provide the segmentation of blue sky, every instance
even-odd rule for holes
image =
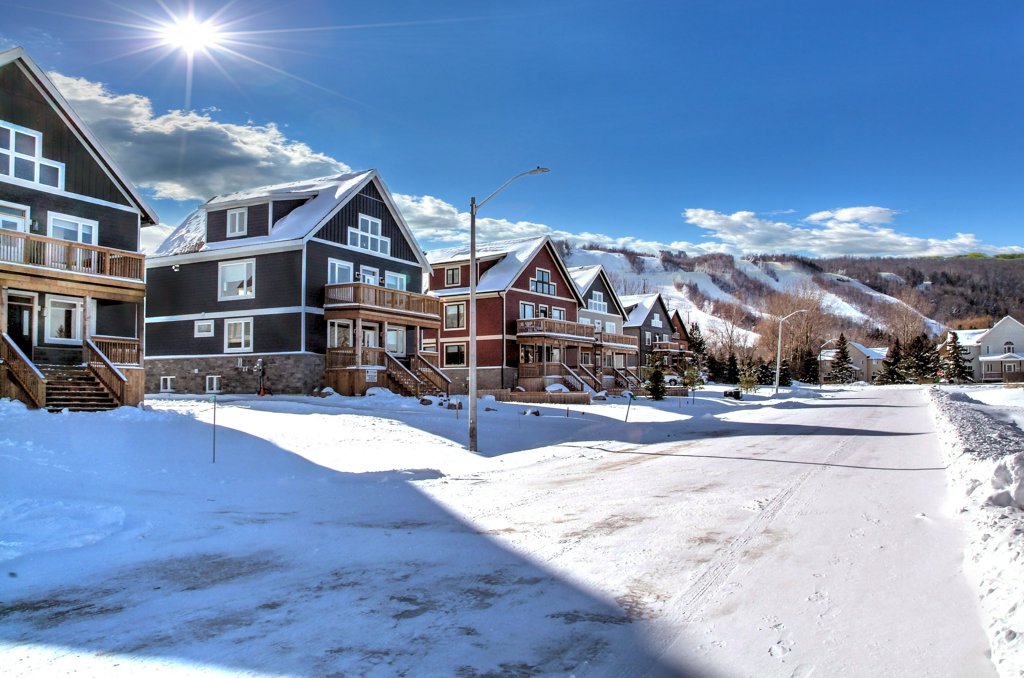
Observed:
[[[1022,251],[1020,192],[1024,138],[1019,71],[1024,50],[1024,5],[1018,2],[755,0],[700,2],[344,2],[331,0],[195,2],[193,15],[222,25],[222,48],[196,54],[191,88],[186,87],[185,55],[141,28],[170,20],[160,3],[60,2],[7,3],[0,46],[21,45],[48,71],[134,180],[148,190],[165,223],[176,224],[198,201],[217,193],[348,169],[379,168],[426,247],[465,239],[469,196],[483,197],[515,173],[542,164],[550,174],[524,178],[487,206],[481,226],[484,239],[542,233],[613,244],[726,252],[799,251],[811,254],[946,254],[962,251]],[[166,7],[180,18],[189,15],[189,5],[168,0]]]

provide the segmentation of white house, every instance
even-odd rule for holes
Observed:
[[[1007,315],[990,329],[968,330],[951,330],[957,337],[962,356],[971,366],[974,382],[999,382],[1005,379],[1016,380],[1024,373],[1024,324]]]
[[[883,360],[887,357],[889,347],[868,348],[856,342],[848,342],[848,352],[853,365],[855,380],[871,383],[881,368]],[[833,363],[837,349],[829,349],[819,352],[819,383],[827,383],[833,368]]]

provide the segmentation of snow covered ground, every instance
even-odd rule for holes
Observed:
[[[713,387],[690,399],[602,403],[567,408],[481,403],[480,456],[465,452],[465,413],[388,395],[360,398],[220,398],[213,463],[213,405],[207,399],[150,399],[148,411],[126,408],[109,413],[48,415],[0,400],[0,573],[0,663],[6,675],[77,674],[92,675],[725,675],[776,676],[841,675],[996,675],[975,594],[962,570],[966,535],[958,506],[950,504],[940,442],[921,388],[798,389],[773,398],[765,391],[735,403]],[[1006,642],[1005,653],[1021,655],[1019,636]]]

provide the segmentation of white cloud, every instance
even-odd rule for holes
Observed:
[[[819,223],[833,221],[847,223],[876,224],[875,225],[891,223],[897,212],[887,208],[872,206],[865,206],[861,207],[850,207],[817,212],[806,217],[805,221]]]
[[[171,111],[156,115],[149,99],[141,95],[111,93],[102,84],[49,72],[50,78],[135,183],[152,191],[156,199],[203,200],[224,192],[348,171],[347,165],[314,150],[304,143],[287,138],[273,122],[263,125],[222,123],[211,118],[211,112]]]

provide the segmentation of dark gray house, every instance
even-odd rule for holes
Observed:
[[[145,262],[150,287],[146,313],[148,392],[256,392],[258,360],[265,367],[266,385],[275,392],[307,393],[327,385],[344,394],[362,394],[370,386],[384,386],[399,392],[416,394],[447,389],[447,381],[437,369],[437,353],[423,351],[423,330],[436,330],[440,324],[438,299],[422,294],[424,277],[431,269],[376,169],[305,181],[264,187],[214,197],[189,216]]]
[[[639,347],[639,362],[642,369],[648,366],[653,356],[663,361],[670,352],[680,352],[678,341],[673,341],[674,328],[671,320],[670,313],[662,297],[659,293],[641,295],[623,296],[620,299],[628,315],[624,328],[625,333],[637,338]]]

